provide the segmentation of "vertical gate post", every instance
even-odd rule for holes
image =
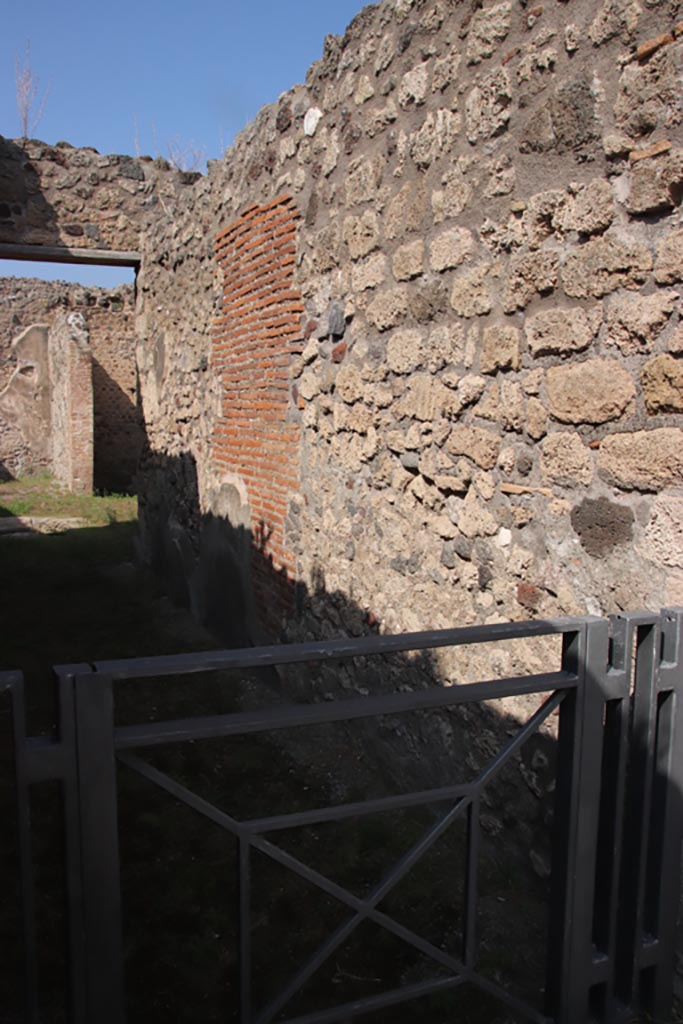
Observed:
[[[26,711],[23,673],[18,672],[0,673],[0,692],[9,692],[11,700],[15,779],[20,898],[22,923],[24,966],[24,1003],[26,1024],[36,1024],[39,1018],[38,993],[38,971],[36,942],[35,899],[33,871],[29,776],[27,763],[26,734]]]
[[[654,755],[657,724],[657,681],[661,643],[661,633],[658,617],[645,614],[625,614],[624,619],[633,625],[634,646],[632,674],[631,721],[626,787],[622,871],[620,880],[619,923],[619,940],[616,963],[615,992],[622,1004],[633,1009],[641,1008],[645,994],[641,990],[642,957],[646,930],[645,913],[649,852],[651,840]]]
[[[683,811],[683,609],[665,609],[662,613],[662,630],[663,638],[659,685],[660,703],[660,722],[656,771],[659,794],[657,809],[659,816],[658,826],[661,830],[661,883],[658,888],[656,914],[660,955],[653,986],[651,1011],[660,1017],[670,1011],[673,994],[676,948],[676,929],[679,900],[672,897],[679,892]]]
[[[593,1009],[600,1020],[619,1021],[624,1017],[624,1007],[615,994],[617,956],[620,945],[620,892],[624,835],[626,779],[629,751],[630,707],[630,692],[632,669],[632,655],[636,628],[633,619],[618,615],[610,615],[610,663],[608,667],[603,750],[603,771],[596,879],[594,928],[596,982],[600,984]]]
[[[592,969],[593,908],[600,804],[604,709],[608,658],[608,622],[600,619],[587,619],[582,628],[563,637],[563,669],[579,676],[577,687],[569,692],[561,705],[558,745],[558,761],[552,869],[549,942],[546,996],[546,1011],[559,1024],[575,1024],[588,1020]]]
[[[72,978],[72,998],[78,1011],[77,1019],[85,1024],[125,1024],[118,841],[116,770],[113,730],[113,700],[111,678],[91,671],[88,666],[74,666],[62,676],[63,741],[70,740],[72,757],[65,799],[71,928],[71,948],[76,957]]]
[[[655,713],[656,717],[655,746],[653,751],[651,808],[643,926],[643,935],[641,998],[645,1009],[658,1018],[663,1018],[671,1011],[676,955],[676,930],[681,860],[681,817],[683,782],[683,729],[681,721],[681,701],[683,697],[683,609],[662,610],[658,672],[655,676]],[[653,962],[648,964],[648,945],[654,953]]]
[[[54,671],[58,697],[59,719],[59,737],[64,753],[64,773],[62,785],[65,855],[65,876],[67,903],[67,928],[69,980],[68,1003],[69,1018],[72,1024],[87,1024],[85,953],[85,939],[83,927],[83,886],[81,862],[81,847],[75,712],[74,699],[74,674],[79,671],[88,672],[88,665],[56,667]]]

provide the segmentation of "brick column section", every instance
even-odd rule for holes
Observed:
[[[265,630],[277,634],[284,616],[293,610],[295,559],[285,542],[284,527],[289,495],[299,490],[300,426],[288,419],[290,363],[303,349],[301,321],[304,303],[294,284],[297,224],[301,219],[293,199],[284,194],[266,204],[250,206],[239,219],[216,237],[216,256],[224,277],[222,309],[213,326],[212,365],[222,380],[222,411],[213,437],[213,463],[218,469],[239,475],[248,492],[252,541],[252,583],[256,609]]]
[[[93,486],[93,405],[92,358],[86,321],[80,311],[56,318],[48,337],[48,369],[51,386],[50,407],[51,429],[51,465],[55,477],[75,493],[91,493]]]

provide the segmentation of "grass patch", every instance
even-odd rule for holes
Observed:
[[[80,518],[89,526],[101,526],[119,522],[131,522],[137,518],[137,500],[135,496],[113,494],[109,495],[88,495],[72,494],[47,474],[37,474],[6,482],[0,483],[0,516],[14,516]]]

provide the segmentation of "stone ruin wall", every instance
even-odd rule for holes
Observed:
[[[195,181],[147,162],[39,145],[27,155],[47,209],[56,212],[50,242],[141,248],[136,318],[137,353],[149,454],[141,499],[143,535],[148,551],[160,543],[195,607],[205,605],[202,532],[207,517],[250,533],[292,635],[300,631],[281,584],[297,579],[311,596],[323,591],[349,598],[341,613],[326,605],[327,629],[407,629],[680,603],[683,597],[682,329],[679,325],[683,233],[679,208],[683,178],[680,4],[674,0],[483,4],[387,0],[358,14],[342,39],[331,36],[306,81],[263,110],[205,177]],[[31,220],[28,204],[2,227],[4,240],[49,240]],[[298,225],[282,250],[268,217],[279,204]],[[221,239],[250,232],[250,218],[261,233],[226,261]],[[278,279],[283,309],[259,308],[266,284]],[[246,581],[253,577],[253,560],[235,556]],[[245,449],[265,430],[269,449]],[[283,464],[280,482],[267,467],[274,458]],[[501,654],[499,671],[515,667]]]
[[[0,137],[0,243],[138,252],[147,215],[153,216],[156,207],[172,200],[177,190],[196,181],[198,174],[179,171],[160,158],[102,155],[92,148],[76,149],[64,141],[51,146],[37,140],[12,140]]]
[[[34,324],[19,333],[12,344],[11,355],[15,368],[5,388],[0,391],[0,479],[46,468],[71,492],[85,494],[93,490],[93,386],[92,355],[85,318],[78,312],[67,313],[61,312],[51,326]]]
[[[47,356],[48,334],[46,325],[35,324],[16,334],[5,365],[8,369],[4,381],[0,380],[0,480],[10,479],[28,471],[50,470],[52,463],[49,436],[51,391]]]
[[[330,36],[305,82],[261,112],[204,180],[149,226],[141,282],[144,322],[139,348],[145,418],[153,450],[176,461],[189,452],[197,467],[201,511],[217,511],[258,534],[257,506],[270,502],[273,528],[282,522],[284,547],[266,555],[308,589],[347,595],[355,613],[332,614],[331,629],[358,629],[378,620],[389,631],[526,617],[610,612],[683,601],[683,340],[679,323],[683,238],[679,204],[683,178],[680,4],[673,2],[486,3],[473,12],[463,4],[387,0],[360,13],[341,40]],[[242,365],[221,362],[221,347],[207,327],[231,300],[232,280],[222,299],[220,269],[209,249],[220,232],[237,231],[279,198],[300,215],[295,255],[286,259],[305,312],[284,317],[282,351],[301,351],[289,360],[288,446],[300,469],[286,497],[256,489],[229,430],[220,392],[241,379]],[[165,479],[158,466],[146,498],[150,521],[162,489],[164,511],[175,507],[177,535],[198,526],[182,503],[183,472]],[[268,355],[259,315],[251,323],[250,358],[258,365]],[[503,652],[497,670],[515,667]],[[262,414],[254,407],[250,421],[256,430]]]
[[[139,252],[147,217],[154,218],[156,209],[172,202],[176,192],[192,184],[200,176],[172,169],[165,160],[100,154],[94,149],[75,149],[65,142],[52,147],[34,139],[25,143],[0,137],[0,243],[8,244]],[[26,262],[27,279],[0,278],[0,391],[5,388],[14,369],[10,346],[21,330],[35,323],[51,324],[60,311],[68,309],[86,314],[93,356],[95,487],[117,491],[130,489],[144,444],[144,430],[140,417],[135,359],[135,297],[132,287],[109,290],[30,280],[31,264]],[[7,441],[0,453],[16,472],[43,465],[44,459],[13,424],[4,422],[1,430]]]
[[[45,146],[31,159],[40,187],[34,197],[35,224],[0,218],[4,240],[86,245],[141,248],[136,315],[137,359],[147,442],[140,500],[143,553],[160,568],[171,591],[232,642],[269,635],[296,639],[380,629],[385,632],[683,604],[683,327],[680,323],[683,249],[680,202],[683,191],[683,12],[678,0],[635,0],[454,3],[443,0],[385,0],[357,15],[343,38],[330,37],[306,80],[259,114],[207,176],[193,182],[136,162]],[[496,646],[459,663],[439,658],[441,680],[548,669],[547,651]],[[464,740],[468,766],[482,766],[498,738],[475,717]],[[404,730],[401,749],[418,747],[421,770],[438,772],[441,749],[458,745],[458,737],[425,744]],[[142,167],[115,188],[74,199],[91,172],[119,175],[121,167]],[[533,759],[518,766],[531,794],[551,794]],[[318,694],[360,685],[338,669],[316,681]],[[513,789],[497,795],[494,810],[516,808],[521,795]],[[40,197],[59,215],[41,236]],[[398,752],[394,736],[381,731],[371,742]],[[129,225],[112,215],[125,192]],[[534,835],[522,835],[514,849],[534,850]]]
[[[11,345],[20,333],[36,323],[46,325],[50,330],[59,318],[70,311],[82,314],[86,320],[92,356],[94,487],[110,491],[122,491],[130,488],[138,466],[144,443],[144,430],[139,407],[135,355],[135,293],[132,285],[108,289],[27,278],[0,278],[0,393],[5,388],[16,369],[16,354]],[[34,445],[22,445],[22,457],[11,456],[0,443],[0,459],[16,472],[47,465]]]

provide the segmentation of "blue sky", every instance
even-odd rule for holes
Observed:
[[[33,135],[53,144],[62,139],[76,146],[93,146],[101,152],[168,156],[167,147],[174,139],[205,151],[208,158],[217,158],[260,108],[304,78],[309,65],[321,56],[326,34],[342,34],[354,15],[366,5],[360,0],[297,0],[293,3],[271,0],[248,3],[243,0],[201,1],[119,0],[116,6],[91,0],[24,0],[6,5],[0,37],[0,134],[10,138],[21,134],[14,79],[15,57],[23,59],[26,41],[30,41],[30,64],[39,81],[39,94],[48,88],[43,117]],[[51,276],[93,283],[89,268],[55,267]],[[0,274],[26,275],[31,264],[16,265],[0,262]],[[110,270],[93,270],[98,280],[112,281]]]

